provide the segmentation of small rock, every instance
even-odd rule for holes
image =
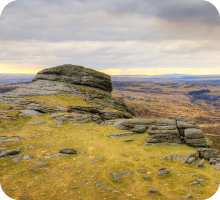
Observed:
[[[77,152],[78,151],[72,148],[64,148],[60,150],[60,153],[71,154],[76,154]]]
[[[214,166],[215,169],[220,170],[220,163],[216,164]]]
[[[145,174],[144,177],[145,178],[152,178],[150,176]]]
[[[127,157],[128,155],[126,153],[122,153],[122,155]]]
[[[128,172],[132,174],[133,174],[133,170],[131,168]]]
[[[116,173],[113,173],[113,177],[115,180],[115,181],[119,182],[120,180],[120,175]]]
[[[118,193],[122,192],[119,190],[114,190],[114,192]]]
[[[119,173],[121,173],[125,175],[127,175],[127,171],[126,173],[123,169],[119,169]]]
[[[204,164],[204,157],[197,165],[198,168],[202,168]]]
[[[20,155],[12,159],[13,162],[18,162],[23,155],[23,154]]]
[[[187,161],[187,163],[191,164],[195,162],[196,158],[194,157],[190,157]]]
[[[72,185],[74,186],[71,186],[71,188],[75,188],[73,189],[80,187],[76,185]]]
[[[150,190],[149,188],[149,193],[152,193],[157,194],[158,192],[159,191],[153,188],[151,188]]]
[[[95,182],[96,185],[100,185],[105,183],[104,182]]]
[[[8,150],[0,152],[0,157],[4,157],[10,155],[14,155],[20,152],[20,150],[18,149],[10,149],[12,150]]]
[[[104,159],[102,158],[94,158],[96,159],[92,159],[89,161],[94,162]]]
[[[23,156],[23,160],[32,160],[32,157],[28,154]]]
[[[191,194],[188,194],[186,195],[185,196],[186,199],[192,198]]]
[[[30,198],[26,196],[22,196],[22,197],[19,198],[21,199],[28,199]]]
[[[82,181],[82,182],[86,182],[88,180],[85,179],[83,180]]]
[[[109,174],[110,172],[110,174],[113,173],[113,170],[110,170]]]
[[[35,148],[32,146],[28,146],[28,148]]]
[[[175,161],[177,157],[177,155],[175,154],[173,154],[173,161]]]
[[[198,188],[195,188],[195,191],[198,192],[199,191]]]
[[[43,157],[49,159],[55,157],[53,156],[43,155]]]
[[[157,175],[158,176],[163,176],[171,172],[170,171],[170,170],[166,168],[163,168],[159,169],[159,171]]]
[[[181,163],[181,164],[185,164],[188,160],[189,158],[194,157],[196,160],[198,157],[196,152],[189,152],[184,158]]]
[[[149,147],[148,147],[146,148],[145,149],[145,150],[149,150]]]
[[[110,190],[112,188],[108,187],[98,192],[103,192],[107,190]]]
[[[131,138],[133,139],[127,139],[123,141],[125,142],[132,142],[136,139]]]
[[[35,167],[37,165],[48,164],[47,160],[46,162],[38,161],[34,163]]]

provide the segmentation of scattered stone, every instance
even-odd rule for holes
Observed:
[[[203,177],[200,175],[198,175],[194,173],[194,174],[191,175],[194,176],[200,179]]]
[[[23,160],[32,160],[32,157],[28,154],[23,156]]]
[[[20,111],[19,115],[28,117],[29,116],[37,116],[41,114],[43,114],[39,112],[34,110],[20,110]]]
[[[109,174],[110,172],[110,174],[113,173],[113,170],[110,170]]]
[[[178,155],[180,156],[177,156],[176,160],[181,160],[183,156],[182,155]]]
[[[70,187],[73,188],[75,189],[79,187],[80,186],[74,185]]]
[[[198,168],[202,168],[204,164],[204,157],[197,165]]]
[[[19,137],[0,137],[0,143],[8,141],[19,141],[20,140]]]
[[[128,136],[134,134],[131,132],[123,132],[119,133],[115,133],[105,136],[111,138],[119,137],[123,137]]]
[[[119,182],[120,180],[120,175],[116,173],[113,173],[113,177],[115,180],[115,181]]]
[[[96,185],[100,185],[105,183],[104,182],[95,182]]]
[[[215,149],[209,148],[201,148],[197,150],[197,152],[200,158],[205,158],[203,159],[210,160],[212,158],[217,158],[217,153]]]
[[[214,166],[215,169],[220,170],[220,163],[216,164]]]
[[[14,155],[20,152],[20,150],[18,149],[13,149],[9,150],[3,151],[0,153],[0,157],[4,157],[10,155]]]
[[[192,198],[191,194],[188,194],[186,195],[185,196],[186,199]]]
[[[53,158],[54,156],[43,155],[44,158],[49,159]]]
[[[220,182],[219,181],[215,182],[220,185]]]
[[[191,186],[203,183],[205,181],[201,178],[197,181],[195,181],[193,182],[188,184]]]
[[[164,176],[169,173],[170,173],[170,169],[166,168],[163,168],[159,169],[159,171],[157,175],[158,176]]]
[[[118,193],[122,192],[119,190],[114,190],[114,192]]]
[[[195,188],[195,191],[198,192],[199,191],[198,188]]]
[[[209,160],[209,164],[214,165],[218,164],[219,162],[220,164],[220,158],[212,158]]]
[[[94,158],[96,159],[92,159],[89,161],[94,162],[104,159],[102,158]]]
[[[123,169],[119,169],[119,173],[121,173],[125,175],[127,175],[127,171],[126,173]]]
[[[111,189],[112,188],[108,187],[104,189],[99,191],[99,192],[103,192]]]
[[[189,158],[193,157],[197,159],[198,157],[196,153],[197,152],[189,152],[184,158],[181,163],[181,164],[185,164],[188,160]]]
[[[83,183],[87,181],[85,178],[84,180],[82,180]]]
[[[48,164],[47,160],[46,162],[38,161],[34,163],[35,166],[39,165]]]
[[[126,153],[122,153],[122,155],[127,157],[128,155]]]
[[[30,198],[26,196],[22,196],[22,197],[19,198],[21,199],[28,199]]]
[[[31,124],[39,124],[47,122],[44,120],[39,120],[38,121],[30,122],[27,123]]]
[[[177,155],[175,154],[173,154],[173,160],[174,162],[177,158]]]
[[[149,150],[148,146],[146,149],[145,147],[145,150]]]
[[[35,148],[32,146],[28,146],[28,148]]]
[[[195,162],[196,158],[194,157],[190,157],[187,161],[187,163],[191,164]]]
[[[152,193],[157,194],[158,192],[159,191],[153,188],[151,188],[150,190],[149,188],[149,193]]]
[[[60,150],[60,153],[71,154],[76,154],[77,152],[77,150],[70,148],[64,148]]]
[[[127,139],[123,141],[125,142],[132,142],[136,139],[131,138],[133,139]]]
[[[133,174],[133,170],[131,168],[128,172],[131,174]]]
[[[144,178],[148,178],[146,179],[151,178],[150,176],[145,174],[144,177]]]

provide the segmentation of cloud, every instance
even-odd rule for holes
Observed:
[[[42,0],[18,0],[9,5],[5,8],[0,19],[0,56],[1,64],[24,66],[23,70],[27,69],[28,65],[33,66],[37,65],[40,68],[50,67],[66,63],[79,64],[99,70],[112,69],[117,69],[121,70],[137,68],[179,68],[189,66],[194,68],[203,67],[216,67],[218,63],[220,35],[219,17],[215,7],[208,3],[201,0],[168,0],[164,1],[154,0],[67,0],[50,0],[46,1]]]

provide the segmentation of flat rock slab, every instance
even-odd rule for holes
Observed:
[[[183,159],[181,163],[181,164],[185,164],[188,160],[189,158],[193,157],[197,159],[198,157],[196,152],[189,152]]]
[[[92,159],[89,161],[94,162],[104,159],[102,158],[94,158],[96,159]]]
[[[38,161],[34,163],[35,166],[39,165],[48,164],[47,160],[46,162]]]
[[[108,187],[104,189],[98,192],[103,192],[111,189],[112,188]]]
[[[131,139],[127,139],[123,141],[125,142],[132,142],[136,139],[133,138]]]
[[[0,157],[6,157],[4,156],[14,155],[20,152],[20,150],[18,149],[13,149],[9,150],[3,151],[0,153]]]
[[[60,150],[60,153],[71,154],[76,154],[77,152],[77,150],[76,149],[68,148],[64,148]]]
[[[128,136],[133,134],[133,132],[123,132],[119,133],[115,133],[105,136],[111,138],[119,137],[123,137]]]
[[[19,115],[26,116],[37,116],[41,114],[43,114],[39,112],[34,110],[21,110]]]
[[[47,122],[44,120],[38,120],[40,121],[28,122],[30,124],[39,124]]]
[[[28,154],[23,156],[23,160],[32,160],[32,157]]]
[[[157,175],[158,176],[164,176],[169,173],[170,173],[170,169],[166,168],[163,168],[159,169],[159,171]]]
[[[20,140],[19,137],[0,137],[0,143],[8,141],[19,141]]]
[[[21,157],[22,159],[23,155],[24,154],[19,155],[11,160],[14,162],[18,162],[20,159]]]

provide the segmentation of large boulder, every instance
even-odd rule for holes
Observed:
[[[203,159],[210,160],[212,158],[217,158],[217,153],[215,149],[209,148],[201,148],[197,150],[197,152],[200,158],[205,158]]]
[[[112,85],[110,76],[106,74],[87,68],[80,66],[68,64],[60,66],[45,69],[39,72],[38,73],[32,81],[43,80],[47,80],[52,81],[69,83],[73,84],[82,85],[88,86],[101,89],[110,92],[112,91]]]

